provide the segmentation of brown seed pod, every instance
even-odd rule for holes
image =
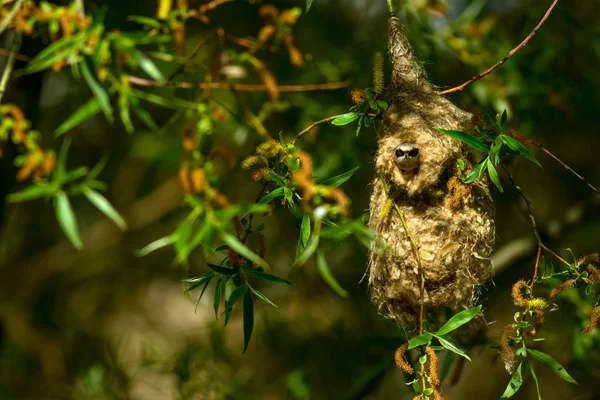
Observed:
[[[461,142],[439,132],[435,128],[473,132],[472,116],[435,92],[432,84],[427,81],[423,68],[415,58],[398,19],[392,16],[389,21],[390,55],[392,59],[394,88],[391,105],[383,116],[382,129],[375,160],[375,177],[371,199],[369,227],[381,238],[374,244],[369,261],[369,281],[372,300],[382,314],[406,328],[412,328],[417,320],[422,300],[428,313],[448,307],[457,310],[473,306],[480,291],[478,287],[492,275],[490,255],[494,242],[494,207],[486,179],[482,177],[464,191],[460,202],[455,201],[456,189],[447,183],[458,174],[457,160],[461,158],[469,169],[482,156]],[[424,277],[424,292],[421,300],[420,271],[409,240],[397,211],[384,212],[389,198],[393,199],[405,217],[408,228],[418,246]]]

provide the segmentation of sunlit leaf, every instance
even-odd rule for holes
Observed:
[[[348,124],[354,121],[360,117],[360,114],[353,112],[352,112],[340,115],[331,122],[334,125],[340,126]]]
[[[318,269],[320,274],[323,279],[336,293],[342,297],[348,297],[348,291],[344,290],[333,275],[330,270],[324,255],[321,251],[317,251],[316,260]]]
[[[430,342],[432,336],[429,332],[424,334],[420,335],[409,340],[409,344],[408,349],[412,349],[426,344]]]
[[[488,173],[492,181],[499,190],[501,192],[503,192],[503,189],[499,179],[499,177],[495,168],[492,162],[488,158],[487,163],[487,167]]]
[[[251,287],[250,288],[251,292],[259,298],[268,304],[269,304],[276,308],[280,308],[278,306],[269,299],[263,294],[257,290]]]
[[[145,72],[153,79],[158,82],[163,83],[167,81],[162,74],[153,61],[140,51],[137,54],[137,59],[139,63],[140,68]]]
[[[270,202],[274,199],[278,197],[280,197],[284,195],[284,188],[282,187],[278,187],[278,188],[272,191],[263,197],[258,203],[261,204],[266,204]]]
[[[472,169],[467,176],[464,181],[464,183],[471,183],[478,179],[481,175],[484,169],[487,165],[488,158],[486,158],[481,161],[475,166]]]
[[[53,195],[57,191],[57,187],[55,185],[45,184],[33,184],[18,192],[13,193],[9,194],[6,198],[8,202],[21,202],[40,198],[45,197],[49,197]]]
[[[297,260],[306,247],[311,231],[310,217],[309,214],[304,214],[302,220],[300,231],[300,236],[298,241],[296,255],[295,259]]]
[[[54,131],[54,135],[58,137],[84,122],[97,114],[101,111],[101,107],[99,102],[97,98],[93,98],[86,102],[80,107],[66,120]]]
[[[157,250],[175,243],[176,239],[175,235],[169,235],[152,242],[140,249],[135,251],[134,255],[138,257],[143,257]]]
[[[92,73],[90,68],[85,58],[80,63],[82,75],[87,84],[98,101],[100,106],[106,117],[109,122],[113,121],[112,109],[109,96],[105,89],[100,85]]]
[[[505,391],[500,399],[508,399],[514,395],[518,391],[522,385],[523,381],[523,375],[525,367],[526,360],[523,360],[513,375]]]
[[[526,158],[541,167],[541,165],[529,150],[522,144],[517,140],[511,137],[506,135],[502,135],[502,140],[507,146],[513,150],[518,152]]]
[[[114,208],[106,198],[99,193],[95,191],[90,189],[83,192],[90,202],[95,205],[97,209],[107,216],[109,218],[123,231],[127,230],[127,224],[118,212]]]
[[[547,367],[553,371],[557,375],[564,380],[570,383],[577,384],[579,383],[572,378],[562,365],[557,361],[549,355],[543,352],[536,350],[527,348],[527,353],[533,357],[533,358]]]
[[[438,330],[437,335],[443,335],[455,330],[466,323],[473,319],[481,310],[481,304],[479,306],[462,311],[453,316]]]
[[[358,166],[344,173],[334,177],[328,179],[320,183],[320,185],[338,187],[352,177],[352,176],[359,168]]]
[[[64,191],[60,191],[56,194],[54,204],[56,217],[61,228],[67,237],[75,247],[76,249],[80,250],[84,247],[79,235],[76,218],[69,200]]]
[[[462,350],[456,347],[454,344],[447,340],[439,336],[435,335],[432,336],[434,336],[439,340],[441,345],[448,350],[454,352],[454,353],[463,357],[471,361],[470,357]]]
[[[459,131],[442,129],[443,128],[435,128],[439,131],[455,139],[459,140],[480,151],[488,153],[488,149],[486,145],[478,139],[467,133]]]

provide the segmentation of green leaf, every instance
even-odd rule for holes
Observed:
[[[229,268],[207,263],[208,267],[218,273],[229,276],[230,275],[234,275],[238,273],[240,271],[236,268]]]
[[[241,300],[248,290],[248,285],[246,284],[242,284],[242,285],[236,288],[233,291],[229,297],[229,298],[226,304],[226,307],[230,309],[232,308],[234,304]]]
[[[478,139],[467,133],[459,131],[442,129],[443,128],[435,128],[439,131],[455,139],[462,141],[472,147],[480,151],[488,153],[488,149],[486,145]]]
[[[334,177],[328,179],[320,183],[320,185],[338,187],[352,177],[352,176],[359,168],[358,166],[344,173]]]
[[[140,68],[146,72],[150,77],[156,81],[165,84],[166,80],[160,71],[151,59],[147,57],[142,51],[137,53],[137,58]]]
[[[34,59],[30,61],[24,71],[25,73],[29,74],[41,71],[50,67],[60,60],[62,60],[70,54],[74,52],[70,47],[83,37],[80,35],[75,35],[70,37],[57,40],[46,47],[39,53],[38,53]]]
[[[135,251],[134,254],[137,257],[143,257],[157,250],[175,243],[176,239],[174,234],[167,236],[163,237],[154,241],[140,249]]]
[[[526,360],[523,360],[513,375],[505,391],[500,399],[508,399],[514,395],[518,391],[522,385],[523,381],[523,376],[525,365]]]
[[[312,6],[313,0],[306,0],[306,13],[308,13],[311,7]]]
[[[409,340],[409,344],[408,349],[412,349],[426,344],[430,342],[432,335],[431,333],[427,333],[420,335]]]
[[[71,138],[65,138],[62,144],[60,149],[56,167],[54,175],[57,181],[64,181],[67,175],[66,167],[66,163],[68,152],[71,142]]]
[[[159,29],[162,28],[162,23],[157,20],[156,19],[142,16],[133,15],[126,18],[130,21],[132,21],[142,25],[146,25],[155,28]]]
[[[98,82],[93,75],[89,66],[85,58],[80,63],[82,75],[95,97],[98,101],[108,121],[112,123],[114,119],[112,113],[112,109],[109,96],[105,89]]]
[[[222,285],[223,277],[219,277],[215,288],[213,302],[213,306],[215,313],[215,317],[218,318],[218,312],[220,304],[222,291]]]
[[[284,189],[283,187],[279,187],[263,197],[258,203],[259,204],[267,204],[277,197],[280,197],[284,195]]]
[[[481,310],[481,304],[479,306],[462,311],[458,313],[452,317],[438,330],[437,335],[444,335],[458,328],[473,319]]]
[[[126,132],[130,134],[134,132],[135,130],[131,120],[130,109],[129,97],[126,93],[121,93],[118,99],[119,113],[122,122],[125,128]],[[132,98],[136,98],[133,95]]]
[[[539,166],[542,167],[542,166],[528,149],[522,144],[517,140],[511,137],[506,135],[502,135],[502,141],[511,149],[517,152],[529,160],[533,162]]]
[[[380,100],[377,100],[377,103],[380,108],[384,110],[387,110],[388,106],[388,103],[384,101]]]
[[[302,225],[301,223],[299,242],[298,240],[296,255],[295,260],[297,260],[302,253],[306,247],[311,231],[310,217],[309,214],[304,214],[302,220]]]
[[[561,364],[549,355],[540,351],[528,348],[527,351],[532,357],[553,371],[557,375],[562,379],[570,383],[578,384],[569,374]]]
[[[439,336],[435,335],[432,336],[434,336],[439,340],[442,346],[448,350],[453,352],[458,355],[464,357],[470,361],[471,361],[470,357],[462,350],[461,350],[449,341]]]
[[[499,177],[495,168],[492,162],[488,158],[487,163],[487,169],[490,177],[492,181],[496,186],[499,190],[501,192],[503,192],[503,189],[499,179]]]
[[[79,236],[76,218],[71,205],[67,196],[64,191],[60,191],[56,194],[54,204],[56,217],[61,228],[67,237],[75,247],[76,249],[81,250],[83,245]]]
[[[254,324],[254,309],[253,300],[251,292],[247,291],[244,296],[243,301],[243,321],[244,343],[243,355],[246,351],[252,335]]]
[[[35,199],[43,197],[49,197],[54,195],[57,189],[55,185],[45,184],[33,184],[18,192],[13,193],[9,194],[6,198],[8,202],[21,202]]]
[[[153,131],[157,131],[160,129],[147,110],[142,107],[137,97],[132,96],[128,99],[131,105],[134,112],[141,121],[149,128]]]
[[[538,400],[542,400],[541,394],[540,391],[539,382],[533,366],[531,363],[527,363],[531,372],[533,379],[535,383],[538,397]]]
[[[268,263],[247,247],[237,238],[233,235],[227,232],[223,231],[219,231],[219,235],[224,242],[233,250],[244,257],[262,267],[266,270],[270,270],[270,267]]]
[[[278,306],[269,299],[263,294],[257,290],[251,287],[250,288],[251,292],[265,302],[271,305],[276,308],[280,308]]]
[[[217,274],[213,271],[209,271],[208,273],[203,275],[204,276],[193,278],[194,279],[200,279],[196,281],[194,281],[192,285],[186,289],[184,293],[187,293],[194,290],[200,286],[205,285],[207,281],[209,281],[213,279],[216,275]]]
[[[352,112],[340,115],[334,119],[331,123],[334,125],[339,126],[346,125],[354,121],[360,117],[360,114],[353,112]]]
[[[197,308],[206,290],[214,276],[212,276],[206,280],[204,284],[204,286],[201,292],[197,301],[195,309],[195,314],[197,310]]]
[[[307,245],[303,252],[294,262],[293,266],[297,267],[303,265],[312,255],[317,249],[319,242],[320,238],[321,224],[321,219],[315,219],[314,223],[314,227],[312,235],[309,240]]]
[[[83,192],[88,199],[95,207],[109,218],[123,231],[127,231],[127,224],[118,212],[114,208],[106,198],[99,193],[90,189]]]
[[[275,283],[279,283],[289,285],[293,285],[293,283],[277,276],[258,271],[254,269],[248,268],[243,268],[244,272],[248,273],[247,274],[260,279],[270,281]]]
[[[97,98],[92,98],[80,107],[66,120],[54,131],[54,135],[57,137],[69,131],[92,117],[100,112],[101,106]]]
[[[471,183],[478,179],[481,175],[485,166],[487,165],[488,158],[486,158],[481,161],[475,166],[472,169],[464,180],[463,182],[466,183]]]
[[[339,295],[344,298],[348,297],[348,292],[342,288],[331,272],[327,263],[326,259],[324,255],[321,251],[317,251],[316,260],[319,272],[324,281]]]
[[[87,177],[88,180],[94,180],[103,170],[107,163],[109,159],[110,158],[108,154],[104,154],[88,174]]]

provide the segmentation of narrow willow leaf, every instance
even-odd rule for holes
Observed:
[[[222,283],[223,277],[219,277],[215,288],[213,302],[213,306],[215,314],[215,317],[218,318],[218,312],[220,304],[222,291]]]
[[[219,231],[219,235],[224,242],[233,250],[244,257],[262,267],[266,270],[270,270],[270,267],[268,263],[247,247],[237,238],[233,235],[227,232],[223,231]]]
[[[162,28],[162,24],[158,21],[156,19],[142,16],[134,15],[130,16],[128,16],[127,20],[132,21],[138,23],[142,25],[146,25],[155,28],[159,29]]]
[[[508,399],[514,395],[518,391],[522,385],[523,381],[523,375],[525,367],[525,360],[523,360],[513,375],[505,391],[500,399],[503,400]]]
[[[344,298],[348,297],[348,292],[342,288],[331,272],[324,255],[321,251],[317,251],[316,260],[319,272],[324,281],[339,295]]]
[[[266,204],[270,202],[274,199],[278,197],[280,197],[284,195],[284,189],[283,187],[279,187],[263,197],[258,203],[259,204]]]
[[[295,260],[297,260],[302,253],[306,247],[311,231],[310,217],[309,214],[304,214],[301,224],[299,242],[298,240],[296,255]]]
[[[203,285],[208,281],[212,280],[216,274],[213,270],[209,272],[213,274],[206,275],[199,277],[195,277],[200,279],[199,280],[194,282],[194,283],[187,288],[184,293],[187,293],[194,290]]]
[[[254,324],[254,309],[253,300],[251,292],[247,291],[244,296],[243,301],[243,321],[244,343],[244,349],[242,354],[244,354],[246,351],[252,335]]]
[[[314,222],[314,229],[312,234],[306,247],[303,252],[295,261],[293,265],[294,267],[302,266],[312,255],[317,250],[320,238],[321,226],[322,223],[321,220],[317,218]]]
[[[328,179],[320,183],[320,185],[338,187],[352,177],[352,176],[359,168],[358,166],[342,174]]]
[[[331,122],[333,125],[340,126],[348,124],[354,121],[360,117],[360,114],[353,112],[352,112],[340,115]]]
[[[87,177],[88,180],[92,180],[96,179],[99,174],[101,173],[108,162],[109,158],[110,158],[108,154],[104,154],[88,174]]]
[[[189,278],[185,278],[178,280],[178,282],[191,283],[195,283],[203,281],[209,277],[217,275],[217,273],[216,272],[211,270],[199,276],[197,276]]]
[[[462,350],[461,350],[449,341],[440,337],[436,335],[432,335],[434,336],[439,340],[443,347],[450,351],[454,352],[454,353],[463,357],[471,361],[470,357]]]
[[[236,287],[235,283],[231,276],[226,278],[225,291],[225,295],[224,299],[226,305],[231,295],[235,289]]]
[[[148,111],[142,107],[137,97],[132,96],[128,99],[131,105],[134,112],[137,116],[147,127],[153,131],[158,131],[160,128],[153,119]]]
[[[38,53],[34,59],[30,61],[24,71],[25,73],[29,74],[41,71],[50,67],[74,52],[71,46],[75,44],[82,36],[80,35],[75,35],[70,37],[57,40],[46,47],[39,53]]]
[[[539,384],[539,382],[533,366],[531,363],[527,363],[531,372],[533,379],[535,383],[538,397],[538,400],[542,400]],[[523,361],[526,362],[526,360]]]
[[[236,268],[229,268],[212,264],[208,263],[207,264],[211,269],[220,274],[229,276],[230,275],[234,275],[238,273],[240,271]]]
[[[173,234],[156,240],[147,245],[140,249],[135,251],[134,254],[137,257],[143,257],[157,250],[175,243],[176,238]]]
[[[90,189],[83,192],[90,202],[100,211],[113,221],[122,231],[126,231],[128,227],[126,223],[122,217],[110,203],[106,198],[99,193],[95,191]]]
[[[135,129],[131,120],[130,108],[130,104],[128,99],[128,95],[122,93],[119,97],[118,101],[119,109],[119,115],[127,133],[132,134],[135,130]]]
[[[54,176],[57,181],[64,181],[67,175],[66,162],[67,157],[69,149],[71,142],[71,138],[65,138],[62,144],[60,149],[55,171]]]
[[[148,58],[144,53],[140,51],[137,55],[137,59],[140,67],[145,72],[153,79],[158,82],[163,83],[167,82],[162,74],[153,61]]]
[[[259,298],[265,302],[271,305],[276,308],[280,308],[278,306],[269,299],[263,294],[257,290],[251,287],[250,288],[251,292]]]
[[[518,152],[526,158],[541,167],[542,166],[529,150],[522,144],[517,140],[511,137],[506,135],[502,135],[502,140],[507,146],[513,150]]]
[[[313,0],[306,0],[306,13],[308,13],[311,7],[312,6]]]
[[[54,131],[54,135],[57,137],[62,135],[67,132],[99,113],[101,109],[100,103],[96,98],[92,98],[80,107],[66,120]]]
[[[412,349],[429,343],[432,337],[432,334],[428,333],[427,333],[420,335],[409,340],[409,344],[408,349]]]
[[[54,204],[56,217],[61,228],[67,237],[69,239],[76,249],[80,250],[84,247],[79,236],[76,218],[71,205],[67,196],[64,191],[60,191],[56,194]]]
[[[487,153],[488,149],[486,145],[478,139],[467,133],[459,131],[442,129],[443,128],[435,128],[439,131],[455,139],[459,140],[480,151]]]
[[[503,189],[499,179],[499,177],[495,168],[491,160],[487,159],[487,167],[488,173],[492,181],[499,190],[501,192],[503,192]]]
[[[462,311],[453,316],[438,330],[437,335],[443,335],[448,333],[458,328],[473,319],[481,310],[481,304],[479,306]]]
[[[98,101],[103,112],[108,121],[112,123],[114,119],[112,113],[112,109],[109,96],[105,89],[101,86],[93,75],[90,68],[87,63],[85,57],[80,64],[81,68],[82,75],[87,84]]]
[[[264,280],[270,281],[275,283],[279,283],[289,285],[293,285],[293,283],[284,279],[271,274],[269,274],[250,268],[243,268],[244,272],[254,277]]]
[[[231,294],[227,302],[227,308],[231,309],[237,302],[241,300],[248,290],[248,286],[247,284],[243,284],[235,289]]]
[[[195,314],[197,310],[197,308],[206,290],[214,276],[211,276],[210,278],[205,281],[204,286],[201,292],[197,301],[195,309]]]
[[[6,198],[8,202],[21,202],[36,199],[43,197],[49,197],[54,195],[57,190],[56,186],[48,184],[34,184],[29,186],[21,191],[9,194]]]
[[[481,175],[483,171],[487,164],[488,158],[486,158],[481,161],[471,170],[467,176],[464,181],[464,183],[471,183],[478,179]]]
[[[527,348],[527,351],[532,357],[550,369],[558,376],[569,383],[578,384],[578,382],[572,378],[562,365],[557,361],[549,355],[543,352],[536,350]]]

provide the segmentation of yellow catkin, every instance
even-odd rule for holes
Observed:
[[[542,310],[546,308],[548,304],[547,301],[541,298],[534,298],[527,301],[527,304],[531,309],[536,310]]]
[[[404,355],[408,347],[408,343],[406,343],[401,346],[395,351],[394,358],[396,366],[406,373],[411,375],[414,374],[414,370],[412,367],[407,361]]]
[[[167,19],[171,11],[173,5],[173,1],[171,0],[159,0],[158,5],[156,16],[159,19]]]
[[[384,87],[384,60],[382,54],[378,52],[374,54],[373,67],[373,90],[376,94],[380,94]]]
[[[389,214],[391,210],[393,205],[393,201],[392,199],[388,199],[380,214],[380,218],[383,219],[385,219]]]

